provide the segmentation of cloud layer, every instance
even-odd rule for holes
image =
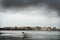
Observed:
[[[0,17],[1,21],[0,19],[0,24],[4,26],[9,25],[30,25],[35,26],[33,25],[46,26],[58,26],[59,28],[60,24],[59,25],[60,21],[59,23],[60,17],[60,0],[0,0],[0,15],[1,13]]]
[[[0,0],[0,2],[3,8],[2,9],[4,11],[4,9],[8,8],[9,9],[9,8],[15,7],[15,8],[18,8],[19,7],[19,8],[22,8],[22,7],[27,7],[27,6],[40,6],[44,4],[44,5],[48,5],[50,8],[58,11],[58,13],[57,12],[58,16],[60,16],[60,12],[59,11],[60,11],[60,0]],[[4,9],[3,9],[4,8]]]

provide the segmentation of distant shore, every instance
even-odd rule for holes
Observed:
[[[18,30],[17,28],[17,32],[18,31],[60,31],[60,30]],[[16,31],[16,30],[9,30],[10,31]],[[4,29],[2,30],[0,30],[0,31],[4,31]],[[6,29],[5,32],[6,31],[7,31]]]
[[[42,31],[60,31],[60,28],[52,27],[54,28],[48,27],[38,27],[40,26],[34,27],[29,27],[31,26],[23,27],[18,27],[14,26],[16,27],[8,27],[0,28],[0,30],[27,30],[25,31],[29,30],[33,30],[37,31],[35,30]]]

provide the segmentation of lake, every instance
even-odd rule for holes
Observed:
[[[7,31],[9,30],[5,31],[0,31],[1,33],[5,33],[6,34],[1,34],[0,36],[0,40],[60,40],[60,32],[58,31],[17,31],[19,30],[15,31],[17,30],[11,31]],[[31,37],[29,38],[23,38],[23,36],[22,32],[26,32],[24,33],[29,34],[27,35]]]

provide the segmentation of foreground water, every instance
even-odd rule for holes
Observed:
[[[5,33],[6,34],[1,34],[0,36],[0,40],[60,40],[60,32],[58,31],[0,31],[1,33]],[[30,35],[30,38],[23,38],[23,36],[22,32],[24,32],[28,34],[29,37]]]

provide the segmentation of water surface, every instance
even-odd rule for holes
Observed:
[[[60,40],[60,32],[58,31],[0,31],[1,33],[5,33],[6,34],[1,34],[0,36],[5,36],[6,38],[5,39],[11,40],[15,39],[13,40],[17,39],[15,40]],[[30,35],[30,38],[23,38],[23,36],[22,32],[24,32],[28,34],[29,37]],[[0,39],[3,40],[1,37]]]

